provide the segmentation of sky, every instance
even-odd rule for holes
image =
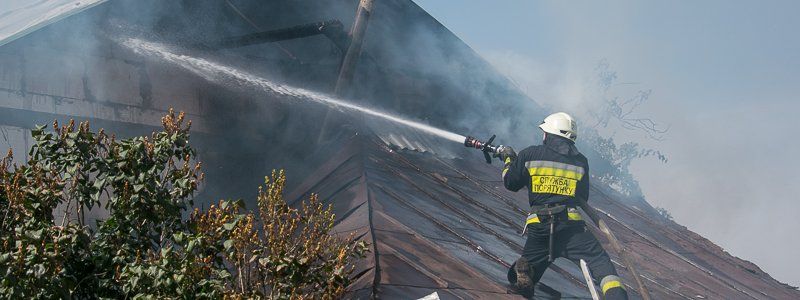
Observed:
[[[668,156],[668,163],[646,158],[633,161],[631,169],[649,203],[667,209],[677,222],[713,241],[735,256],[752,261],[780,281],[799,286],[800,250],[800,203],[799,154],[800,66],[799,1],[533,1],[527,0],[477,1],[414,0],[538,102],[554,109],[579,113],[589,99],[597,99],[587,87],[597,75],[596,67],[604,60],[618,76],[610,94],[624,98],[639,90],[652,90],[651,96],[634,114],[652,119],[670,129],[661,141],[651,139],[645,134],[610,125],[604,132],[619,141],[632,141],[661,151]]]

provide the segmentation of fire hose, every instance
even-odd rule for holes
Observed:
[[[607,225],[604,220],[600,218],[596,210],[589,205],[585,199],[578,199],[580,203],[579,205],[584,212],[607,238],[613,249],[623,261],[624,264],[636,282],[640,294],[644,300],[651,300],[649,292],[645,286],[638,271],[634,266],[629,252],[619,241]]]

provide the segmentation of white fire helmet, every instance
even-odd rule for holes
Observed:
[[[562,112],[557,112],[546,117],[542,123],[539,126],[544,132],[567,138],[573,141],[575,141],[577,137],[577,127],[576,122],[571,116],[566,113]]]

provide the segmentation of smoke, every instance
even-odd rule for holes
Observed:
[[[730,103],[720,100],[705,100],[693,98],[696,102],[671,102],[669,87],[657,82],[640,82],[621,73],[619,82],[632,82],[628,85],[617,86],[617,95],[623,98],[632,95],[643,86],[652,86],[656,97],[637,110],[639,114],[670,124],[669,132],[663,140],[655,140],[645,133],[624,129],[618,121],[601,130],[602,134],[614,137],[617,142],[629,141],[664,152],[670,159],[666,164],[656,159],[636,159],[631,162],[629,170],[648,202],[654,206],[666,208],[677,222],[708,238],[736,256],[753,261],[776,278],[794,285],[799,284],[791,275],[798,264],[792,259],[775,255],[771,247],[762,246],[778,244],[780,249],[800,249],[800,244],[784,237],[794,234],[792,230],[800,227],[800,221],[789,213],[798,209],[787,196],[799,192],[795,190],[797,176],[792,173],[798,167],[797,160],[790,159],[800,148],[800,144],[772,131],[776,128],[794,128],[792,114],[800,109],[796,104],[776,102],[756,104],[746,102]],[[598,86],[593,77],[596,72],[588,61],[581,70],[553,70],[542,76],[541,70],[559,69],[526,56],[507,52],[490,52],[486,56],[501,72],[508,75],[534,98],[553,110],[563,110],[580,115],[582,129],[593,124],[586,120],[596,120],[589,112],[599,110],[603,103],[597,96],[603,92],[589,87]],[[704,101],[723,102],[716,104],[698,104]],[[759,174],[770,174],[768,179]]]
[[[48,55],[37,56],[36,61],[46,56],[49,63],[33,63],[41,69],[27,67],[29,77],[55,82],[71,77],[74,94],[54,101],[62,101],[63,113],[80,117],[115,120],[132,123],[157,123],[157,115],[170,107],[187,112],[197,131],[193,139],[206,166],[210,166],[199,203],[222,197],[251,198],[264,175],[274,168],[288,169],[290,188],[302,181],[310,169],[329,157],[318,154],[335,147],[338,140],[361,130],[348,124],[347,117],[327,125],[332,136],[321,138],[328,109],[315,104],[287,104],[287,96],[298,96],[330,102],[340,101],[324,95],[332,91],[342,53],[330,39],[318,36],[209,52],[188,49],[195,45],[233,36],[339,18],[349,29],[358,1],[277,1],[263,2],[238,0],[216,1],[143,1],[119,0],[108,2],[69,18],[20,41],[22,53],[34,39],[37,48],[52,49]],[[334,105],[354,109],[368,107],[394,112],[442,130],[395,118],[396,122],[445,137],[450,141],[463,142],[463,136],[451,132],[482,136],[497,134],[499,143],[526,146],[518,136],[532,137],[536,125],[544,113],[472,51],[412,2],[377,2],[367,33],[364,50],[356,72],[355,85],[347,96],[348,102]],[[262,90],[234,88],[235,82],[223,80],[208,81],[199,69],[182,69],[151,54],[141,55],[113,42],[122,35],[171,45],[181,53],[199,54],[220,66],[239,71],[269,90],[283,92],[266,94]],[[112,124],[105,130],[125,135],[142,134],[155,128],[142,127],[134,130]],[[436,148],[440,142],[426,140],[425,148]],[[382,112],[360,110],[375,116]],[[55,73],[48,65],[58,66]],[[387,125],[380,130],[392,130]]]
[[[735,255],[753,261],[778,279],[794,285],[798,284],[793,274],[799,263],[793,258],[775,254],[800,248],[800,242],[785,238],[794,234],[800,223],[792,213],[800,209],[791,195],[800,192],[795,183],[799,177],[792,171],[800,166],[792,157],[800,150],[800,144],[769,132],[774,128],[785,128],[793,122],[793,112],[800,108],[795,104],[760,103],[757,108],[750,104],[742,103],[700,113],[681,116],[673,130],[680,133],[674,142],[664,146],[671,154],[671,161],[667,167],[660,167],[644,161],[634,163],[632,167],[650,201],[669,209],[676,220],[716,242]]]
[[[464,38],[482,42],[472,44],[503,73],[511,77],[538,102],[557,110],[578,113],[584,107],[593,107],[599,103],[585,87],[593,85],[594,67],[604,57],[619,73],[615,94],[625,98],[641,89],[653,89],[649,101],[638,108],[643,115],[672,126],[662,142],[612,126],[602,134],[661,150],[670,156],[667,165],[655,159],[634,160],[630,167],[649,203],[668,209],[677,221],[717,243],[735,255],[754,261],[779,280],[798,286],[796,273],[800,260],[784,255],[800,249],[797,239],[789,239],[800,225],[791,213],[800,210],[792,195],[798,194],[795,155],[800,145],[793,137],[798,124],[794,115],[800,108],[796,99],[800,91],[792,80],[798,76],[798,52],[786,49],[797,49],[800,41],[792,31],[799,24],[789,12],[797,9],[797,3],[786,2],[763,5],[712,1],[701,5],[647,4],[624,2],[515,4],[504,11],[523,11],[527,16],[514,19],[503,13],[502,18],[491,18],[478,14],[465,21],[456,17],[442,22],[468,26],[477,20],[489,27],[465,33]],[[501,35],[487,35],[497,27],[510,29]]]
[[[581,107],[587,104],[585,93],[589,87],[592,80],[592,74],[590,69],[581,70],[574,66],[568,66],[558,67],[538,60],[530,56],[521,54],[510,50],[489,50],[482,53],[484,58],[501,73],[509,78],[519,89],[536,102],[552,111],[567,111],[573,114],[584,113],[588,110]]]
[[[210,81],[222,84],[229,84],[233,83],[259,89],[264,92],[314,102],[334,108],[346,110],[359,113],[393,122],[399,125],[407,126],[438,137],[458,143],[463,143],[466,137],[454,133],[373,109],[353,104],[321,93],[299,88],[278,84],[237,69],[200,58],[174,53],[161,45],[137,39],[125,39],[122,44],[140,54],[150,57],[159,57],[164,60],[178,65]]]
[[[113,120],[130,123],[157,123],[159,113],[171,107],[185,111],[195,120],[195,141],[205,165],[217,167],[206,172],[208,180],[201,199],[211,201],[220,197],[248,198],[254,194],[262,176],[274,168],[285,168],[290,174],[290,187],[302,181],[308,170],[328,158],[318,152],[335,146],[336,138],[322,138],[324,126],[334,135],[347,136],[358,130],[341,121],[323,126],[328,110],[317,105],[286,105],[286,93],[265,94],[261,91],[231,88],[231,81],[208,81],[198,69],[182,69],[151,55],[140,55],[114,42],[117,37],[127,36],[156,41],[182,49],[228,37],[334,19],[342,20],[346,29],[350,27],[358,1],[271,1],[266,3],[240,0],[212,1],[145,1],[119,0],[110,1],[67,19],[20,41],[20,52],[27,52],[28,43],[34,43],[36,49],[49,49],[47,55],[36,56],[31,64],[25,63],[28,77],[56,83],[68,78],[69,93],[55,92],[63,110],[55,112],[82,117]],[[481,137],[498,134],[497,142],[522,148],[539,138],[538,122],[549,112],[533,102],[471,49],[413,3],[402,1],[377,2],[367,33],[364,50],[356,72],[355,85],[347,95],[348,103],[397,113],[447,131],[443,132],[420,126],[416,128],[446,135],[451,141],[464,140],[457,132]],[[335,101],[324,95],[333,89],[342,52],[324,35],[203,53],[216,63],[263,81],[277,84],[266,88],[286,92],[286,87],[297,87],[304,95]],[[155,128],[128,130],[127,126],[109,126],[108,131],[141,134]]]

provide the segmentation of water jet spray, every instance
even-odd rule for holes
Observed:
[[[258,88],[263,91],[293,98],[306,100],[336,108],[357,112],[376,117],[413,128],[434,136],[458,143],[463,143],[466,147],[478,149],[483,152],[486,162],[491,163],[492,155],[502,149],[503,145],[493,145],[494,135],[484,142],[473,137],[465,136],[393,115],[388,113],[347,102],[325,94],[272,82],[265,79],[238,69],[213,62],[200,58],[175,53],[169,50],[166,46],[134,38],[130,38],[120,41],[121,44],[131,49],[138,54],[154,56],[182,67],[212,82],[223,82],[231,80],[240,84]]]
[[[381,118],[399,124],[419,130],[428,134],[459,143],[463,143],[467,137],[428,125],[410,120],[377,110],[361,106],[318,92],[276,83],[233,67],[220,64],[204,59],[172,52],[164,45],[135,38],[129,38],[119,41],[122,45],[141,55],[147,55],[156,57],[175,64],[212,82],[224,82],[233,81],[240,84],[261,89],[262,91],[292,98],[310,101],[342,110],[347,110]]]

